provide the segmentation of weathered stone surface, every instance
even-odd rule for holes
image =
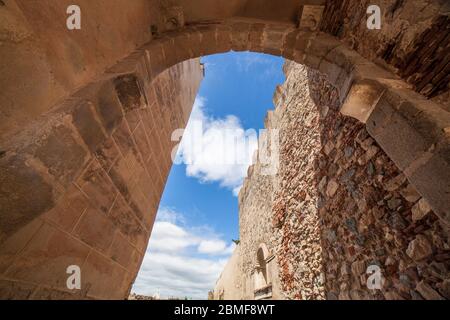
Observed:
[[[161,7],[156,1],[135,0],[132,4],[119,2],[107,13],[85,6],[99,22],[116,21],[107,31],[94,24],[86,25],[92,31],[82,34],[75,32],[61,40],[60,22],[52,13],[65,10],[64,4],[55,4],[55,10],[43,10],[39,1],[26,6],[8,2],[1,11],[1,25],[6,31],[1,53],[5,71],[0,77],[3,121],[0,127],[2,143],[13,133],[38,116],[51,119],[56,115],[61,120],[53,130],[38,130],[28,138],[38,143],[17,156],[6,147],[6,160],[12,155],[19,162],[0,167],[0,205],[8,214],[0,217],[0,244],[16,237],[24,239],[32,234],[18,232],[31,221],[40,219],[62,234],[71,232],[88,205],[81,198],[107,216],[113,208],[117,214],[110,216],[132,244],[143,250],[170,167],[170,132],[186,123],[201,72],[189,70],[191,77],[178,77],[183,68],[165,69],[185,59],[216,52],[251,49],[290,58],[323,72],[339,90],[334,90],[315,71],[307,70],[308,77],[292,74],[290,84],[302,83],[302,90],[292,84],[278,103],[279,125],[292,133],[285,133],[281,157],[284,168],[271,184],[277,187],[271,199],[265,199],[264,217],[276,226],[277,234],[266,241],[273,252],[279,253],[283,288],[289,298],[312,298],[339,297],[343,299],[382,298],[418,298],[414,285],[423,280],[435,289],[446,269],[429,263],[448,261],[448,238],[436,218],[449,222],[449,157],[445,142],[450,117],[435,104],[419,97],[390,72],[362,58],[389,64],[420,93],[445,102],[449,73],[447,44],[450,39],[444,31],[450,25],[445,6],[435,3],[418,8],[418,1],[397,1],[389,6],[383,5],[383,32],[371,32],[365,26],[366,6],[355,0],[342,2],[327,1],[322,29],[343,39],[349,47],[330,35],[293,30],[300,3],[266,1],[266,7],[253,2],[243,6],[234,0],[215,11],[209,6],[194,5],[184,12],[180,6]],[[125,246],[107,256],[93,257],[107,246],[86,228],[85,241],[94,246],[87,265],[100,274],[111,273],[122,291],[128,291],[134,270],[127,276]],[[342,262],[366,261],[380,266],[388,258],[395,262],[386,264],[387,286],[382,293],[369,293],[364,287],[364,274],[338,283],[336,273]],[[88,102],[88,108],[73,109],[66,114],[59,109],[43,115],[58,101],[86,83],[93,96],[85,96],[83,88],[71,98]],[[425,261],[411,261],[405,253],[408,243],[422,235],[428,238],[434,252]],[[424,218],[420,203],[412,210],[417,195],[403,183],[384,186],[400,173],[384,152],[403,170],[411,183],[433,208]],[[346,102],[342,111],[367,123],[367,128],[380,145],[368,138],[354,141],[365,128],[337,113],[341,100]],[[111,285],[107,278],[100,278],[106,285],[93,281],[89,298],[110,297]],[[67,292],[51,285],[38,287],[33,297],[67,297]],[[94,85],[91,81],[113,63],[152,38],[150,42],[107,71]],[[54,271],[46,259],[38,263],[37,282],[46,281],[42,266]],[[28,297],[21,283],[16,286],[5,284],[7,297],[15,287],[19,295]],[[37,241],[54,259],[55,247],[48,248],[40,233]],[[411,246],[412,255],[422,255],[419,241]],[[10,258],[16,254],[18,245],[5,249]],[[397,271],[416,270],[397,280]],[[322,228],[332,231],[324,245]],[[21,278],[25,271],[14,265],[14,274]],[[70,241],[61,236],[61,246],[71,247]],[[247,193],[254,187],[247,181],[243,193]],[[303,106],[290,111],[285,107],[297,104]],[[154,179],[153,186],[138,178]],[[269,203],[273,200],[272,216],[268,216]],[[314,27],[312,19],[303,19],[309,27]],[[404,90],[409,100],[394,92]],[[5,152],[0,150],[0,161],[5,160]],[[251,168],[248,175],[253,176],[258,170]],[[122,28],[125,15],[128,28]],[[255,241],[246,247],[254,249]],[[23,252],[33,252],[29,246]],[[123,200],[116,206],[116,198]]]
[[[0,280],[0,296],[5,300],[19,299],[20,300],[26,300],[30,299],[33,293],[37,287],[35,284],[23,283],[15,281],[4,280]]]
[[[334,180],[332,180],[328,182],[327,188],[326,192],[329,197],[333,197],[338,189],[339,187],[338,183]]]
[[[77,265],[81,266],[88,255],[90,250],[88,246],[61,231],[58,230],[48,224],[44,224],[34,236],[19,256],[10,267],[5,274],[6,278],[36,283],[56,288],[67,289],[66,285],[67,275],[66,270],[69,265]]]
[[[87,153],[83,147],[76,141],[71,130],[63,125],[60,125],[53,129],[49,135],[35,151],[35,157],[40,160],[47,169],[48,167],[48,172],[58,180],[65,186],[71,183],[81,171],[86,161]]]
[[[98,116],[95,112],[92,104],[88,102],[84,101],[77,105],[73,113],[73,123],[91,152],[95,152],[97,148],[106,138],[106,136]]]
[[[363,261],[356,261],[351,264],[352,274],[356,277],[360,276],[362,274],[366,271],[366,263]]]
[[[422,280],[422,281],[417,284],[416,289],[426,300],[443,300],[443,297],[435,290],[428,284]]]
[[[104,256],[96,252],[92,252],[87,259],[83,268],[84,274],[82,281],[82,287],[87,289],[87,295],[92,299],[98,299],[102,297],[107,296],[113,299],[123,299],[123,293],[129,291],[131,282],[131,275],[122,267],[119,264],[115,263]],[[110,279],[114,279],[114,281],[110,281]]]
[[[415,203],[416,201],[420,199],[420,196],[413,186],[410,184],[408,184],[407,187],[406,187],[400,192],[404,199],[408,201],[409,202]],[[413,216],[413,220],[415,220],[414,218]]]
[[[27,244],[41,227],[43,223],[43,221],[39,219],[35,219],[22,228],[0,244],[0,274],[3,274],[7,269],[13,262],[19,252],[24,249]]]
[[[81,218],[76,227],[74,231],[75,236],[89,245],[97,249],[102,252],[106,252],[110,246],[112,242],[114,235],[115,228],[113,224],[109,220],[103,213],[99,212],[93,208],[88,208]]]
[[[425,199],[421,198],[412,208],[412,217],[413,221],[418,221],[424,218],[427,214],[431,212],[431,207],[427,201]]]
[[[139,81],[136,76],[132,75],[128,75],[119,77],[115,81],[115,86],[117,93],[117,95],[122,105],[123,109],[125,113],[129,112],[134,109],[143,108],[146,103],[145,98],[142,94],[140,87]]]
[[[10,235],[22,227],[41,214],[52,208],[55,202],[52,187],[38,171],[28,165],[25,160],[17,157],[2,157],[0,161],[0,244],[3,240],[3,237]]]
[[[149,96],[153,112],[148,107],[146,97],[135,78],[117,81],[115,89],[109,81],[97,83],[76,93],[74,98],[55,111],[52,120],[25,130],[23,135],[31,137],[31,141],[19,140],[18,155],[12,152],[0,153],[0,273],[0,296],[4,298],[47,299],[84,299],[125,298],[139,268],[146,247],[166,178],[170,168],[170,152],[172,148],[169,134],[173,129],[185,127],[202,74],[198,60],[192,60],[161,73],[154,83],[146,83],[146,92],[155,92]],[[69,265],[82,266],[82,291],[70,292],[66,286],[67,275],[66,270]],[[159,94],[162,105],[157,105],[155,94]],[[121,94],[119,99],[114,89]]]
[[[102,212],[106,214],[108,213],[117,194],[117,191],[109,177],[97,161],[93,160],[89,166],[79,179],[77,180],[77,184],[88,198],[91,204]]]
[[[435,96],[442,92],[447,91],[448,76],[443,69],[448,60],[448,52],[441,49],[447,47],[449,39],[442,30],[448,29],[449,19],[445,13],[446,9],[437,2],[431,3],[423,10],[417,10],[422,5],[416,1],[399,1],[393,2],[389,1],[378,4],[383,14],[382,19],[381,32],[375,32],[367,28],[367,4],[356,0],[350,0],[344,2],[326,1],[321,26],[322,30],[338,37],[366,58],[383,60],[387,63],[395,66],[399,75],[413,85],[417,91],[430,97]],[[418,20],[427,22],[418,25]]]
[[[447,300],[450,299],[450,281],[449,279],[445,279],[444,281],[437,285],[439,291],[441,295],[447,299]]]
[[[384,186],[387,191],[394,191],[398,189],[406,180],[406,178],[401,172],[399,175],[389,181],[386,182]]]
[[[432,254],[432,247],[429,241],[425,236],[421,235],[417,235],[416,238],[409,243],[406,253],[408,254],[408,256],[414,260],[421,260],[425,258],[426,258]]]
[[[448,274],[448,266],[439,261],[448,261],[448,236],[434,212],[425,206],[426,216],[419,220],[414,219],[423,202],[418,192],[362,125],[350,118],[339,114],[339,94],[322,75],[310,69],[288,62],[284,68],[287,78],[285,84],[277,90],[275,115],[276,121],[269,123],[280,130],[280,166],[276,178],[263,177],[255,167],[250,170],[240,193],[240,261],[235,267],[241,271],[232,278],[242,285],[248,282],[258,241],[264,241],[274,248],[283,295],[292,299],[374,299],[416,300],[445,295],[448,285],[444,282]],[[367,288],[368,266],[379,266],[382,277],[381,289],[371,290]],[[246,295],[236,294],[233,298],[255,298],[247,291]],[[267,206],[272,203],[272,218],[267,218]],[[309,83],[300,88],[297,83]]]
[[[68,189],[62,199],[60,199],[55,207],[44,214],[43,217],[59,226],[62,229],[70,233],[76,225],[80,218],[87,209],[89,205],[87,197],[75,186],[73,185],[68,188]]]

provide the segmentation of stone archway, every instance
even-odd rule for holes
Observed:
[[[450,115],[446,110],[413,91],[410,85],[391,72],[376,65],[361,56],[330,35],[319,32],[302,31],[289,24],[274,24],[251,20],[239,19],[189,27],[177,32],[170,32],[141,49],[109,72],[116,73],[141,73],[140,78],[150,80],[167,68],[187,59],[231,50],[236,51],[251,51],[278,55],[322,72],[338,90],[342,105],[341,112],[366,124],[370,133],[390,157],[408,177],[416,188],[432,205],[437,214],[448,224],[450,220],[450,215],[446,203],[447,178],[440,175],[433,175],[436,183],[434,187],[424,182],[423,176],[435,172],[446,172],[448,161],[445,156],[447,145],[446,131],[449,125]],[[430,169],[428,173],[424,173],[425,168]]]
[[[445,223],[450,221],[448,183],[449,179],[448,132],[450,114],[411,90],[410,86],[392,73],[368,61],[333,37],[322,32],[301,30],[292,24],[253,19],[232,19],[221,21],[200,23],[164,33],[110,69],[101,77],[80,90],[7,144],[0,160],[2,192],[15,197],[1,197],[2,208],[9,214],[2,216],[1,243],[2,266],[1,273],[3,297],[63,298],[125,298],[140,264],[151,230],[157,205],[170,167],[170,131],[185,124],[190,111],[179,108],[175,114],[162,110],[174,87],[169,85],[167,73],[180,68],[194,68],[181,62],[205,55],[230,51],[252,51],[278,55],[322,72],[338,90],[342,105],[341,112],[365,123],[370,134],[397,165]],[[74,264],[84,265],[82,290],[74,294],[65,287],[66,267]],[[146,203],[142,190],[152,190],[152,204]],[[119,167],[130,162],[139,170],[132,172]],[[144,173],[153,181],[150,187],[139,176]],[[154,105],[159,105],[162,117],[152,111]],[[163,135],[156,130],[158,123],[164,123]],[[158,144],[158,155],[148,150]],[[144,122],[153,123],[154,128],[146,128]],[[200,79],[199,70],[194,70],[195,78]],[[187,88],[192,99],[194,88]],[[114,155],[115,147],[120,154]]]

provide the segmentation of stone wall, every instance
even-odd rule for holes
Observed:
[[[166,70],[150,82],[144,76],[126,75],[98,82],[80,90],[75,96],[25,129],[16,138],[9,141],[0,157],[0,298],[31,299],[123,299],[127,297],[144,255],[162,193],[171,165],[170,151],[177,143],[171,141],[172,130],[185,127],[203,72],[198,59],[186,61]],[[67,275],[66,270],[71,264],[81,267],[81,290],[69,290],[66,285]]]
[[[0,141],[6,133],[11,134],[21,129],[37,117],[47,111],[59,101],[71,94],[78,88],[93,80],[98,75],[137,48],[152,39],[150,25],[156,21],[157,9],[155,5],[156,1],[134,0],[132,4],[126,0],[118,0],[111,2],[80,0],[75,3],[66,0],[48,1],[4,0],[0,6],[0,78],[2,108],[0,112],[0,118],[6,120],[0,122]],[[81,30],[68,30],[66,24],[68,5],[77,4],[81,9]]]
[[[242,298],[242,285],[243,285],[241,269],[241,259],[242,257],[240,247],[241,246],[237,245],[232,255],[229,259],[223,271],[217,280],[211,298],[214,300],[234,300]]]
[[[375,1],[367,0],[330,0],[326,3],[321,29],[337,37],[365,57],[395,71],[404,79],[413,85],[414,90],[430,98],[439,96],[449,91],[450,74],[449,70],[450,53],[448,49],[450,42],[450,3],[446,0],[435,0],[431,1],[423,0],[379,0]],[[369,30],[366,25],[368,16],[367,9],[370,5],[378,5],[381,10],[381,30]],[[446,104],[449,109],[448,100],[435,99],[436,101]]]
[[[281,230],[277,253],[280,266],[283,288],[288,298],[309,299],[426,299],[449,298],[449,274],[450,260],[449,233],[430,209],[426,201],[420,197],[404,176],[370,137],[362,124],[339,113],[338,93],[321,74],[291,62],[287,67],[287,80],[283,87],[277,107],[283,109],[279,125],[282,129],[280,175],[281,186],[276,192],[273,208],[274,222]],[[380,266],[384,282],[381,290],[369,290],[366,284],[368,277],[366,270],[369,265]]]
[[[218,21],[236,16],[241,17],[261,18],[272,21],[294,22],[299,6],[307,0],[284,0],[282,4],[274,4],[272,0],[199,0],[118,0],[104,1],[77,0],[75,4],[72,0],[49,0],[41,1],[19,0],[1,0],[0,5],[0,98],[1,103],[0,119],[6,119],[0,122],[0,141],[7,136],[11,136],[79,88],[96,79],[106,70],[138,48],[166,31],[181,27],[186,23],[190,24],[207,21]],[[66,23],[68,6],[77,4],[81,10],[81,30],[68,30]]]
[[[259,263],[257,254],[259,249],[267,250],[264,255],[264,259],[266,264],[266,283],[271,286],[270,292],[271,298],[276,299],[282,298],[281,288],[279,280],[279,272],[276,259],[273,259],[276,248],[277,234],[271,223],[272,217],[272,206],[275,182],[275,176],[264,173],[264,164],[262,164],[256,153],[255,156],[255,163],[249,167],[247,176],[239,193],[239,221],[241,262],[242,284],[242,290],[241,294],[243,299],[255,299],[255,288],[256,267]],[[272,112],[269,112],[264,126],[268,129],[275,128],[276,118]]]
[[[245,299],[251,300],[261,298],[284,299],[281,287],[278,264],[275,254],[279,237],[278,232],[272,225],[272,206],[276,176],[266,173],[266,165],[259,160],[258,153],[254,154],[254,164],[248,167],[248,174],[239,193],[239,226],[240,242],[216,283],[213,293],[216,300]],[[265,283],[269,293],[258,295],[257,290],[262,288],[257,283],[257,266],[262,262],[258,260],[258,252],[263,252],[265,267]],[[275,112],[269,111],[266,118],[265,125],[267,129],[277,128]],[[270,148],[270,144],[264,147]]]
[[[252,277],[255,253],[260,243],[264,242],[275,255],[276,267],[279,272],[280,294],[273,298],[302,299],[450,299],[450,240],[448,227],[433,213],[428,204],[416,191],[401,172],[369,135],[362,123],[341,114],[338,92],[327,80],[325,76],[304,66],[289,61],[284,67],[287,77],[285,84],[278,88],[275,95],[276,110],[269,113],[269,127],[280,129],[280,166],[277,176],[261,176],[258,163],[251,167],[240,194],[241,275],[244,288]],[[370,274],[366,272],[369,266],[377,266],[381,274],[381,288],[373,290],[367,285]],[[243,298],[254,298],[251,291],[243,289]]]

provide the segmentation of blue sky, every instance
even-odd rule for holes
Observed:
[[[268,55],[245,52],[230,53],[202,57],[206,72],[199,91],[188,126],[179,150],[179,155],[184,162],[173,166],[162,197],[157,217],[144,261],[132,291],[139,294],[152,295],[159,292],[162,297],[171,296],[197,298],[206,298],[208,290],[212,289],[217,278],[222,270],[234,247],[231,240],[239,238],[237,193],[244,177],[253,152],[257,144],[244,131],[250,129],[257,131],[262,128],[267,111],[274,108],[272,99],[275,86],[284,82],[282,70],[284,59]],[[187,137],[200,122],[203,141],[201,152],[197,149],[189,148],[194,142]],[[217,132],[237,132],[237,143],[231,144],[217,139]],[[235,164],[223,164],[219,161],[222,157],[221,152],[227,155],[236,153],[236,157],[244,156]],[[199,153],[203,156],[202,161],[198,160]]]

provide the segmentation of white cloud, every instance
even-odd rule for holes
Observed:
[[[178,154],[178,159],[186,164],[186,174],[191,177],[194,177],[205,183],[210,182],[218,182],[221,186],[232,190],[236,196],[242,184],[243,178],[246,176],[248,167],[252,162],[253,155],[258,146],[256,131],[252,130],[244,131],[239,119],[233,115],[229,115],[221,119],[217,119],[208,115],[205,109],[206,99],[197,96],[192,113],[181,143]]]
[[[172,209],[162,208],[158,213],[158,218],[154,225],[149,245],[137,278],[131,292],[151,296],[158,292],[163,297],[173,296],[182,298],[186,297],[202,299],[206,299],[209,290],[213,289],[215,282],[222,271],[228,259],[235,247],[234,243],[228,244],[207,226],[190,227],[185,225],[184,216]]]
[[[202,241],[201,241],[198,247],[198,252],[208,254],[228,254],[233,251],[235,247],[234,243],[227,246],[227,245],[224,241],[220,240],[204,240]]]
[[[133,288],[134,293],[151,296],[157,292],[164,298],[171,297],[176,297],[181,298],[185,297],[197,299],[206,299],[209,290],[213,289],[215,282],[222,271],[226,263],[226,259],[220,259],[214,260],[202,258],[195,258],[158,252],[147,254],[144,258],[142,266]]]
[[[169,251],[179,251],[189,247],[196,243],[186,231],[180,227],[176,225],[169,222],[160,221],[155,223],[153,228],[150,242],[151,248],[154,251],[168,252]]]
[[[161,221],[170,222],[174,224],[177,223],[184,224],[185,222],[184,216],[179,213],[175,210],[171,208],[165,207],[158,209],[158,221]]]

